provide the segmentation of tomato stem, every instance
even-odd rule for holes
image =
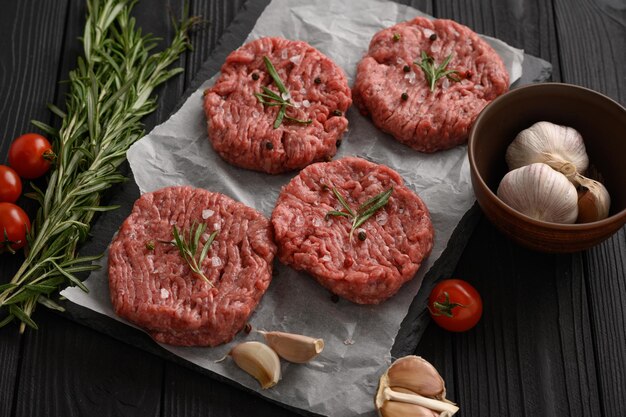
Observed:
[[[453,318],[452,310],[456,307],[461,307],[465,308],[466,306],[459,303],[451,303],[450,298],[448,292],[443,292],[445,299],[442,303],[438,301],[433,302],[434,312],[429,306],[429,310],[433,316],[439,316],[443,315],[449,318]]]
[[[11,245],[21,243],[21,241],[12,241],[9,239],[6,227],[4,227],[4,239],[0,244],[11,254],[15,254],[16,252],[12,247]],[[2,252],[1,250],[0,253]]]
[[[42,155],[43,159],[47,160],[49,162],[53,162],[56,160],[57,156],[52,150],[48,149],[49,150],[44,151]]]

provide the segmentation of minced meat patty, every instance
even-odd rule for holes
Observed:
[[[276,250],[269,220],[253,209],[235,201],[224,195],[190,187],[169,187],[141,196],[136,202],[130,215],[123,223],[109,250],[109,280],[111,300],[115,311],[118,315],[143,328],[157,341],[174,345],[195,346],[213,346],[227,342],[243,327],[269,285],[272,277],[272,263]],[[214,287],[192,271],[176,246],[172,244],[174,225],[188,241],[190,229],[204,222],[208,226],[200,239],[197,256],[212,232],[218,232],[200,268]]]
[[[356,80],[353,90],[355,102],[363,114],[370,115],[375,125],[382,130],[392,135],[399,141],[419,151],[432,152],[451,148],[467,141],[469,130],[478,114],[489,102],[508,90],[509,77],[503,62],[493,48],[465,26],[450,20],[434,20],[418,17],[410,21],[401,23],[376,33],[371,41],[367,55],[358,64]],[[456,82],[445,77],[438,79],[433,92],[419,64],[422,60],[422,51],[434,59],[435,66],[441,65],[447,57],[451,56],[447,69],[459,71],[454,76],[461,80]]]
[[[239,167],[275,174],[303,168],[311,163],[330,159],[337,151],[336,144],[349,124],[344,114],[351,104],[351,92],[344,72],[326,56],[305,42],[288,40],[281,38],[262,38],[248,43],[231,53],[228,57],[214,86],[205,91],[204,108],[207,120],[208,135],[214,149],[224,160]],[[312,122],[305,124],[286,119],[275,129],[274,125],[280,106],[264,106],[254,93],[263,93],[262,85],[280,95],[277,85],[269,74],[263,57],[270,60],[289,93],[291,106],[287,107],[286,116]]]
[[[434,231],[427,208],[420,198],[406,186],[398,173],[386,166],[373,163],[360,158],[348,157],[332,162],[314,164],[304,169],[282,189],[271,218],[279,251],[279,259],[296,269],[306,271],[325,287],[337,295],[359,304],[378,304],[397,292],[404,283],[413,278],[422,261],[431,252]],[[368,200],[393,187],[388,203],[360,226],[350,238],[352,220],[344,217],[328,215],[329,210],[345,211],[333,191],[333,186],[354,210]]]

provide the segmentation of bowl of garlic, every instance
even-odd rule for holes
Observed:
[[[515,241],[529,248],[545,252],[573,252],[590,248],[611,236],[626,223],[626,109],[615,101],[597,92],[580,86],[558,83],[530,84],[510,91],[486,106],[475,122],[469,136],[468,151],[473,188],[478,202],[486,216],[502,231]]]

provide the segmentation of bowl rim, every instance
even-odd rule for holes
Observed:
[[[478,182],[481,188],[486,191],[489,198],[494,201],[500,210],[503,210],[506,214],[519,217],[524,221],[538,227],[548,228],[565,232],[584,231],[588,231],[607,226],[612,226],[622,220],[626,221],[626,208],[604,219],[593,222],[568,224],[549,222],[538,220],[528,216],[516,210],[505,203],[498,197],[484,181],[477,168],[477,164],[475,158],[475,152],[476,142],[475,137],[477,128],[480,124],[494,104],[508,100],[512,97],[525,93],[529,90],[540,89],[547,87],[559,89],[574,89],[582,91],[585,94],[591,94],[616,106],[626,114],[626,108],[616,101],[609,97],[592,89],[572,84],[555,82],[548,82],[546,83],[535,83],[522,86],[512,89],[498,97],[486,106],[473,123],[468,139],[468,158],[473,176]]]

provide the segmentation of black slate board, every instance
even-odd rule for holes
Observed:
[[[427,296],[438,280],[451,276],[463,251],[481,215],[480,209],[476,203],[463,217],[455,229],[445,250],[425,276],[421,288],[411,304],[392,348],[391,355],[395,358],[413,353],[430,320],[428,313],[425,308]],[[87,308],[66,301],[61,303],[65,310],[62,315],[73,320],[131,345],[182,365],[244,390],[258,394],[226,378],[191,363],[165,350],[158,345],[145,333]],[[231,24],[225,31],[214,51],[203,64],[189,85],[173,112],[177,111],[191,94],[206,80],[219,71],[227,55],[242,44],[253,27],[257,19],[271,0],[256,0],[247,2]],[[141,195],[129,168],[126,164],[121,171],[130,178],[127,182],[112,189],[104,199],[104,203],[121,206],[118,210],[106,213],[99,217],[92,228],[91,237],[83,246],[80,255],[93,255],[103,253],[122,222],[130,214],[134,202]],[[550,68],[546,67],[543,61],[525,54],[523,77],[512,86],[544,81],[550,77]],[[283,407],[302,414],[312,416],[317,414],[294,408],[278,403]]]

